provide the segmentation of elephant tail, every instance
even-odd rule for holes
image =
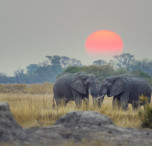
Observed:
[[[52,107],[54,110],[55,106],[54,95],[53,98],[52,103],[53,101]]]

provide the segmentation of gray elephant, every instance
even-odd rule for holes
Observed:
[[[143,79],[139,77],[137,77],[130,75],[120,75],[122,76],[109,77],[104,80],[101,85],[100,92],[99,90],[99,95],[102,96],[99,101],[101,105],[105,95],[106,95],[109,97],[113,96],[113,107],[118,106],[118,107],[122,107],[122,109],[126,110],[128,107],[128,103],[131,103],[134,110],[135,109],[140,105],[142,105],[145,103],[140,103],[139,100],[140,100],[139,97],[143,95],[144,96],[148,98],[148,103],[150,103],[151,99],[151,88],[149,84]]]
[[[70,101],[75,101],[76,105],[77,106],[81,106],[82,100],[86,98],[89,103],[89,91],[94,98],[98,97],[99,91],[99,84],[95,76],[96,75],[86,73],[84,72],[78,72],[80,73],[66,74],[62,75],[55,83],[53,88],[54,98],[56,101],[57,106],[61,104],[61,103],[65,105]],[[54,102],[53,105],[54,107]]]

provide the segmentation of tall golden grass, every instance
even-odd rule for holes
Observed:
[[[0,84],[0,93],[10,93],[10,94],[14,93],[17,94],[15,93],[19,94],[17,93],[32,94],[50,94],[52,93],[53,85],[54,84],[49,83],[45,82],[47,83],[39,84]]]
[[[132,110],[132,108],[130,104],[129,106],[129,110],[125,111],[124,111],[117,109],[113,109],[112,106],[112,98],[110,98],[106,97],[103,104],[100,109],[99,107],[93,106],[91,96],[90,99],[89,105],[87,108],[85,104],[80,108],[76,108],[75,104],[73,101],[68,103],[66,106],[56,107],[54,110],[52,107],[52,102],[53,96],[52,89],[53,85],[48,83],[43,83],[45,84],[25,85],[27,84],[4,85],[0,85],[0,101],[4,101],[8,103],[16,121],[23,127],[26,128],[38,126],[42,127],[45,126],[49,126],[53,124],[59,117],[71,111],[77,110],[81,111],[86,110],[90,110],[99,112],[111,118],[115,124],[122,127],[139,128],[140,128],[141,122],[139,117],[138,114],[139,109],[136,111]],[[2,92],[2,89],[7,89],[7,92]]]

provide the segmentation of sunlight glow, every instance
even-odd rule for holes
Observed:
[[[87,39],[85,45],[86,51],[88,54],[97,55],[106,55],[110,54],[111,56],[111,54],[116,55],[121,54],[123,50],[123,42],[119,35],[118,35],[115,33],[111,31],[105,30],[100,30],[102,31],[98,31],[91,34]]]

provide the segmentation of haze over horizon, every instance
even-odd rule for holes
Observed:
[[[151,7],[152,1],[150,0],[143,1],[143,0],[126,1],[118,0],[112,1],[114,0],[94,0],[96,1],[88,0],[79,0],[75,1],[67,0],[62,1],[36,0],[29,0],[23,1],[17,0],[9,1],[2,0],[0,3],[0,52],[1,50],[0,59],[0,73],[4,73],[12,76],[15,70],[16,70],[20,67],[25,69],[30,64],[37,64],[45,60],[47,60],[45,56],[52,56],[54,55],[67,56],[71,58],[75,58],[81,60],[83,64],[91,64],[93,60],[101,59],[110,60],[110,57],[105,56],[89,57],[85,51],[85,42],[88,36],[95,31],[104,30],[109,30],[115,32],[122,38],[124,46],[123,53],[130,53],[134,55],[136,59],[141,59],[146,58],[151,59],[152,49],[151,45],[152,39],[151,35],[152,33],[152,21],[151,17],[152,11]]]

